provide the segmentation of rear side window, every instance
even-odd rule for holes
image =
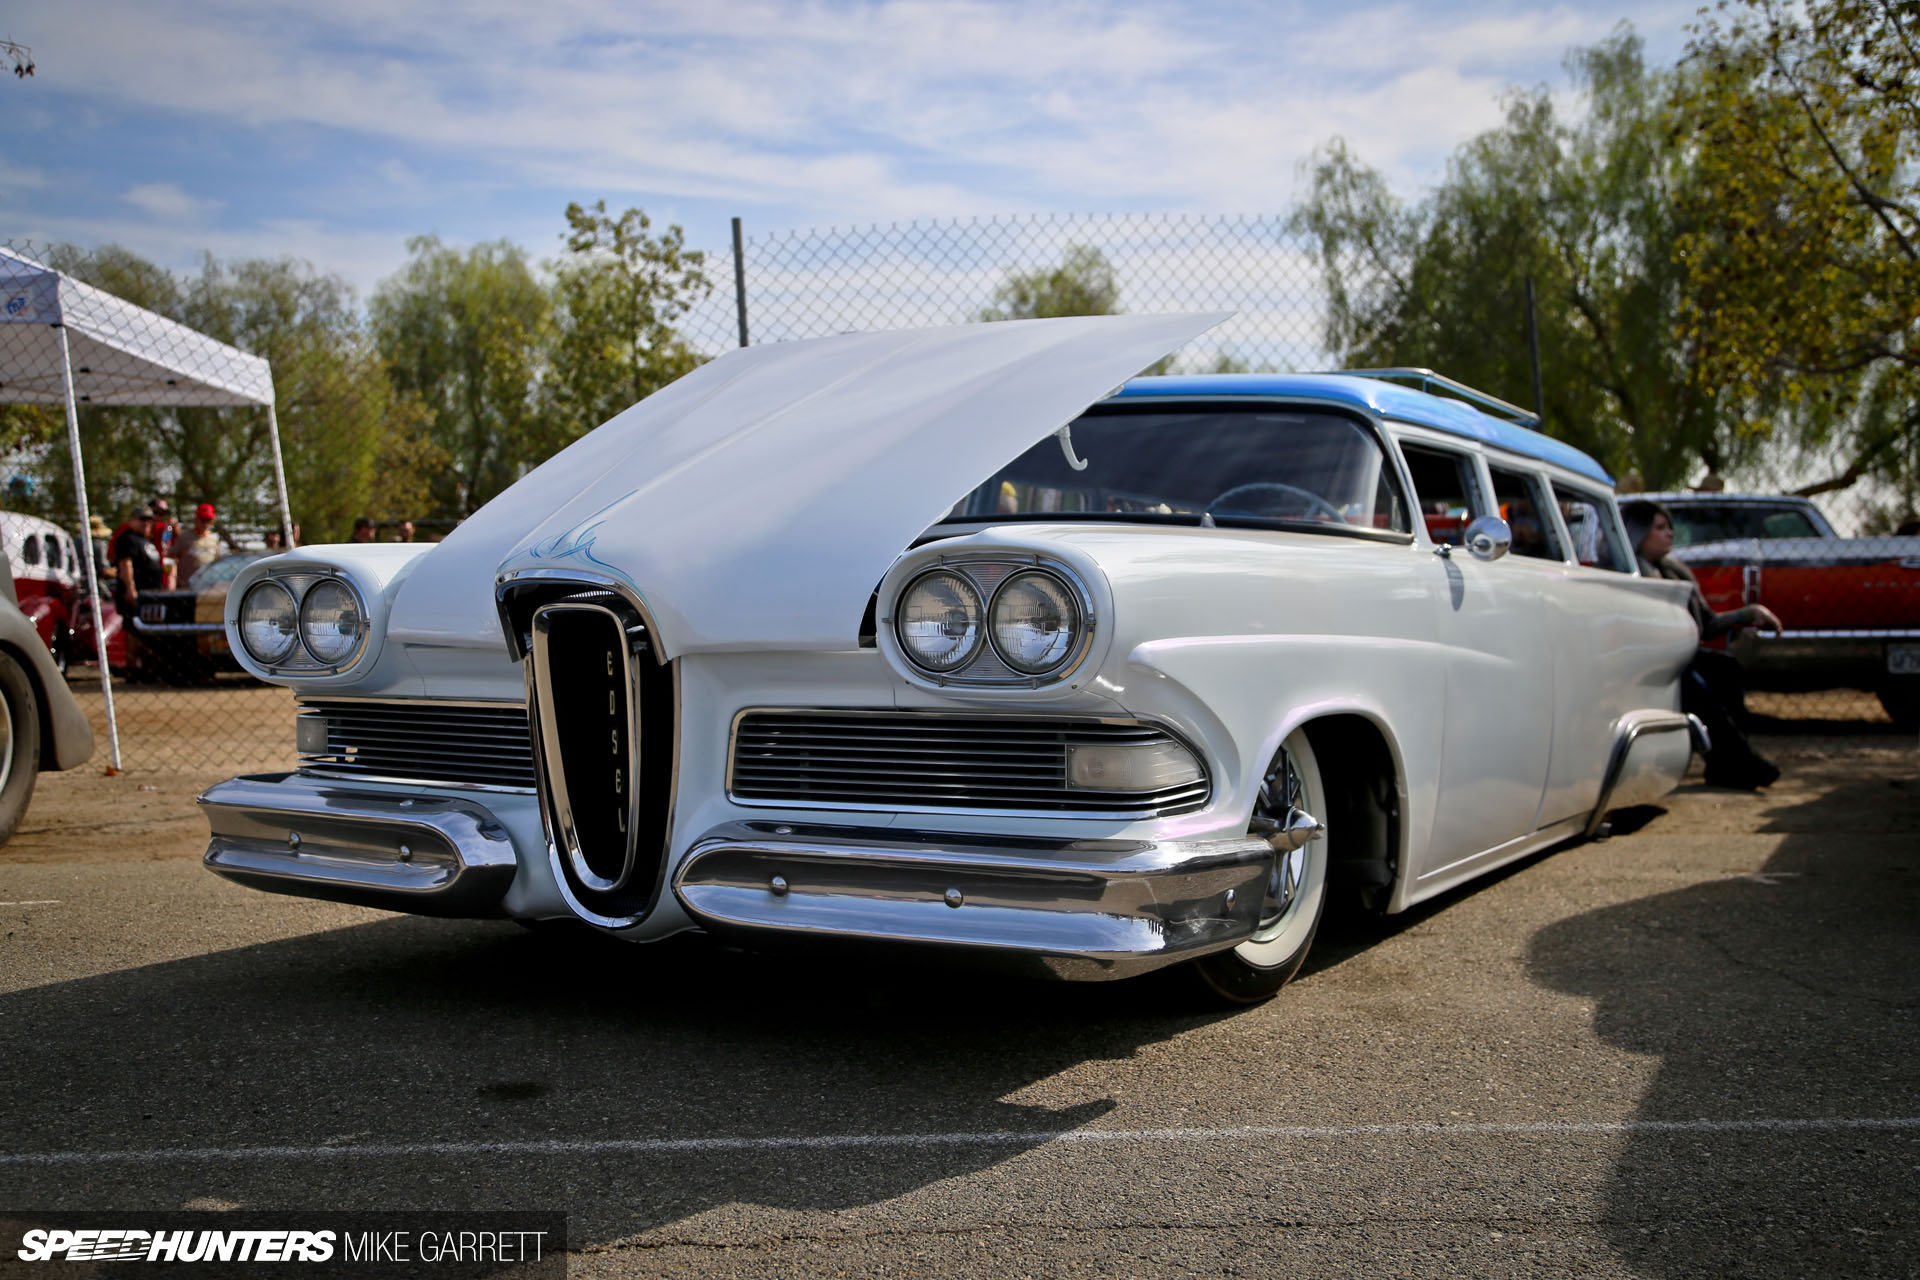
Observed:
[[[1564,522],[1574,543],[1575,556],[1583,565],[1624,573],[1635,572],[1635,559],[1617,529],[1611,502],[1607,498],[1555,483],[1554,488]]]
[[[1465,455],[1418,445],[1403,444],[1402,449],[1413,483],[1419,511],[1430,538],[1437,543],[1459,545],[1463,542],[1465,528],[1480,505],[1477,500],[1478,487],[1472,462]]]
[[[1796,509],[1766,511],[1760,523],[1759,537],[1766,539],[1795,538],[1808,538],[1821,536],[1819,531],[1803,511]]]
[[[1495,466],[1490,469],[1500,513],[1512,532],[1511,554],[1553,560],[1563,559],[1550,519],[1546,515],[1547,506],[1539,482],[1535,477]]]
[[[41,550],[40,539],[38,535],[29,535],[23,540],[22,549],[22,558],[25,565],[36,566],[41,563]]]

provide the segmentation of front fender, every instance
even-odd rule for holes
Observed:
[[[94,740],[91,726],[53,662],[51,654],[33,623],[17,609],[0,606],[0,644],[19,662],[35,685],[41,708],[43,747],[41,759],[41,770],[68,770],[85,763],[93,756]]]

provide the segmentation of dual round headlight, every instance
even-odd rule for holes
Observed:
[[[937,569],[917,577],[903,593],[896,614],[896,633],[904,652],[914,664],[931,673],[943,675],[969,665],[988,645],[1007,667],[1022,676],[1043,676],[1060,668],[1074,652],[1083,628],[1080,606],[1072,590],[1051,574],[1029,569],[1010,576],[994,592],[989,606],[983,606],[979,592],[965,576],[952,570]]]
[[[309,586],[298,600],[285,582],[269,578],[255,583],[244,596],[238,614],[238,634],[249,655],[264,666],[277,667],[293,662],[302,647],[311,662],[327,669],[340,666],[356,655],[366,636],[367,621],[357,593],[339,579],[323,578]]]

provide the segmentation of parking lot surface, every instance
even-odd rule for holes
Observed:
[[[508,923],[438,922],[249,892],[202,872],[197,773],[51,774],[0,870],[0,1209],[565,1209],[576,1275],[1916,1276],[1920,1268],[1920,793],[1914,741],[1888,731],[1845,739],[1763,738],[1787,776],[1758,797],[1688,786],[1611,838],[1535,857],[1472,889],[1383,922],[1332,921],[1298,981],[1267,1006],[1231,1013],[1199,1007],[1175,974],[1122,984],[1042,985],[864,955],[756,955],[689,938],[649,947],[528,934]]]

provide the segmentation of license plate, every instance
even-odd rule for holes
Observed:
[[[1887,669],[1891,674],[1920,675],[1920,643],[1894,643],[1887,646]]]

